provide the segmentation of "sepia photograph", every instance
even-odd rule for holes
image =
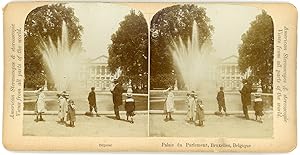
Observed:
[[[152,17],[150,28],[150,120],[149,131],[151,137],[206,137],[217,138],[221,137],[236,138],[272,138],[273,134],[273,72],[274,42],[274,30],[272,17],[264,10],[254,7],[225,4],[180,4],[161,9]]]
[[[143,14],[138,10],[122,5],[107,3],[54,3],[35,8],[27,15],[24,27],[24,95],[23,118],[23,136],[42,136],[77,137],[81,136],[90,137],[143,137],[148,135],[148,26]]]

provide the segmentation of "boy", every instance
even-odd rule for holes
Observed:
[[[222,115],[222,108],[223,110],[224,111],[226,116],[227,116],[225,103],[224,90],[223,92],[224,88],[222,87],[220,87],[220,91],[218,93],[216,98],[218,102],[219,114]]]
[[[95,87],[91,87],[91,91],[88,96],[89,105],[90,113],[91,117],[92,115],[93,108],[96,113],[96,116],[99,117],[101,116],[97,113],[96,97],[95,91]]]

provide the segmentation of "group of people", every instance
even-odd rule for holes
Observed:
[[[58,113],[58,123],[64,125],[68,127],[75,127],[76,115],[75,109],[76,111],[75,103],[69,96],[66,91],[60,92],[62,93],[57,94],[58,100],[58,104],[59,108]],[[114,86],[111,90],[113,100],[115,117],[116,120],[120,120],[119,107],[123,103],[122,96],[123,92],[123,88],[122,85],[117,81],[119,80],[114,80]],[[42,114],[46,111],[45,104],[45,97],[46,99],[43,86],[36,91],[37,98],[35,106],[36,119],[35,120],[36,122],[41,121],[46,121],[42,118]],[[126,94],[127,98],[125,100],[125,107],[127,119],[130,123],[134,123],[133,118],[135,114],[135,101],[132,97],[132,93],[128,93]],[[97,117],[100,117],[100,114],[98,114],[96,99],[95,87],[92,87],[87,99],[88,99],[89,107],[89,114],[92,114],[93,111],[95,111]]]
[[[59,109],[58,116],[59,120],[58,123],[61,124],[66,125],[70,127],[75,127],[75,123],[76,119],[75,114],[75,104],[73,100],[69,99],[69,95],[66,92],[66,91],[61,92],[63,93],[57,94],[58,100]],[[45,104],[45,99],[46,97],[44,91],[44,87],[42,87],[38,89],[36,93],[37,97],[35,108],[36,117],[35,121],[37,122],[42,121],[46,121],[42,118],[42,114],[46,111]],[[69,121],[69,124],[65,122]]]
[[[187,93],[186,103],[187,107],[187,110],[186,119],[188,123],[195,123],[196,126],[204,126],[204,106],[202,102],[202,100],[198,99],[197,95],[194,90],[189,93]],[[245,116],[245,119],[249,120],[248,107],[251,103],[251,93],[253,92],[252,87],[252,86],[247,80],[243,80],[243,87],[240,91],[241,95],[242,105],[243,112]],[[164,111],[166,115],[165,121],[175,120],[172,118],[172,114],[175,110],[174,105],[174,94],[172,91],[172,86],[165,91],[166,98],[164,104]],[[254,102],[255,120],[259,122],[263,123],[262,115],[263,116],[264,115],[263,110],[263,101],[261,97],[262,91],[259,87],[254,95],[255,97]],[[225,100],[224,88],[220,86],[220,89],[216,97],[218,105],[218,112],[215,113],[216,115],[223,116],[222,110],[223,111],[224,111],[225,116],[229,116],[228,115],[226,107]]]
[[[240,90],[242,103],[243,112],[245,116],[245,117],[248,121],[250,119],[249,117],[248,110],[248,106],[251,105],[251,93],[253,92],[251,84],[248,80],[243,80],[243,88]],[[255,113],[255,120],[260,122],[263,123],[263,119],[262,118],[264,114],[263,111],[263,101],[261,97],[262,93],[262,89],[260,88],[258,88],[254,95],[255,99],[254,100],[254,108],[253,106]]]
[[[114,85],[111,89],[112,96],[113,100],[114,107],[113,107],[116,121],[117,120],[120,120],[119,107],[120,106],[123,104],[122,93],[123,95],[124,90],[119,80],[116,79],[113,81]],[[134,123],[133,118],[133,117],[135,114],[135,101],[132,97],[132,93],[130,92],[126,94],[125,105],[126,115],[127,119],[130,123]],[[92,86],[91,91],[88,96],[89,106],[90,111],[90,115],[94,109],[95,112],[97,117],[101,117],[100,116],[97,111],[96,98],[95,88],[93,87]]]
[[[186,102],[188,106],[187,117],[189,123],[195,123],[196,126],[204,127],[204,106],[202,102],[202,100],[198,99],[197,95],[193,90],[192,92],[187,94],[187,97]],[[165,91],[166,99],[164,103],[164,110],[166,114],[165,121],[172,121],[175,119],[173,119],[171,114],[175,111],[174,104],[174,94],[172,91],[172,86]]]

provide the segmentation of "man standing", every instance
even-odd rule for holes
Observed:
[[[241,91],[240,89],[242,104],[243,112],[245,116],[246,119],[249,120],[248,110],[248,106],[251,105],[251,95],[252,89],[250,83],[246,80],[241,81],[243,82],[243,87]]]
[[[90,114],[92,114],[93,108],[96,113],[96,116],[99,117],[101,116],[99,115],[98,115],[97,111],[96,100],[95,87],[91,87],[91,91],[88,96],[89,106],[90,110]]]
[[[116,116],[116,119],[119,120],[120,120],[119,110],[119,106],[122,105],[122,96],[123,90],[122,86],[118,81],[116,78],[114,81],[115,86],[111,92],[113,96],[114,111]]]

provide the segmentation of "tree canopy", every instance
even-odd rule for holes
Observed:
[[[46,64],[43,64],[42,54],[39,50],[39,46],[42,40],[47,41],[50,36],[54,43],[57,44],[57,40],[61,38],[62,28],[62,24],[64,20],[68,29],[69,47],[75,42],[81,40],[81,32],[83,29],[74,13],[74,9],[70,7],[66,7],[62,2],[57,4],[45,5],[37,8],[31,11],[28,15],[25,21],[24,32],[24,40],[25,74],[25,87],[33,88],[37,85],[42,85],[45,77],[40,72],[45,71],[47,79],[51,81],[51,78],[47,72],[47,68]]]
[[[109,53],[108,66],[112,73],[116,72],[119,67],[122,72],[121,79],[123,82],[127,82],[132,79],[132,85],[137,86],[142,86],[143,89],[147,90],[148,68],[148,30],[147,23],[142,13],[131,10],[129,14],[125,16],[124,20],[120,24],[118,29],[111,37],[112,44],[108,48]]]
[[[272,17],[263,10],[261,14],[257,15],[255,20],[251,22],[251,26],[242,36],[242,43],[239,48],[239,62],[238,60],[240,71],[244,73],[250,70],[251,74],[249,78],[252,82],[257,82],[261,80],[262,87],[264,92],[272,90],[273,76],[273,68],[274,46],[274,29]]]
[[[150,31],[151,35],[150,43],[151,57],[150,61],[151,67],[150,66],[151,84],[151,88],[162,88],[167,87],[171,84],[172,78],[174,81],[173,72],[179,73],[173,63],[173,58],[169,48],[173,40],[178,40],[180,36],[185,43],[192,35],[192,29],[194,20],[197,24],[198,28],[200,46],[206,41],[211,39],[211,35],[213,31],[213,27],[210,23],[210,19],[207,17],[205,8],[192,4],[186,4],[184,5],[176,5],[169,7],[163,9],[156,13],[152,19]],[[180,75],[176,78],[179,80],[179,85],[181,84]],[[168,80],[161,80],[166,79]]]

